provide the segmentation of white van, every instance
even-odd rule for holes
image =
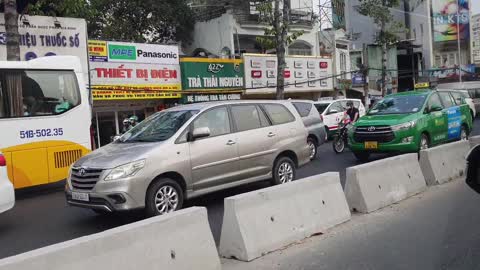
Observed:
[[[366,114],[366,110],[363,104],[360,99],[338,99],[336,100],[323,100],[315,102],[315,105],[320,114],[323,121],[327,129],[327,132],[330,134],[338,129],[338,124],[343,117],[344,113],[347,109],[347,102],[352,101],[354,105],[359,111],[360,118]]]

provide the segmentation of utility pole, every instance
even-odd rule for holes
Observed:
[[[277,64],[278,62],[277,71],[277,84],[276,99],[279,100],[284,99],[284,90],[285,82],[284,73],[286,65],[285,59],[286,47],[286,40],[288,32],[288,28],[290,17],[290,0],[283,0],[283,6],[282,17],[280,10],[280,0],[274,0],[274,27],[276,34],[276,44]]]
[[[382,71],[381,77],[382,75],[382,81],[381,88],[382,96],[385,96],[386,90],[386,83],[387,55],[387,43],[385,37],[386,23],[383,19],[381,23],[381,28],[380,37],[382,41]],[[382,0],[382,6],[386,7],[386,0]]]
[[[368,64],[368,52],[366,44],[363,44],[363,48],[362,52],[363,56],[363,59],[361,67],[361,72],[364,79],[364,85],[363,83],[364,91],[364,103],[368,110],[368,106],[370,101],[368,96],[369,96],[368,74],[368,69],[369,71]]]
[[[20,51],[19,40],[20,38],[18,30],[18,18],[17,5],[16,0],[4,0],[4,15],[5,23],[7,55],[7,61],[20,61]]]

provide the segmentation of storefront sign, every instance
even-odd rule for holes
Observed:
[[[21,60],[30,60],[39,57],[58,55],[69,55],[78,56],[82,64],[84,75],[88,76],[87,34],[86,29],[86,23],[84,19],[38,16],[31,16],[25,15],[19,17],[20,51],[20,56]],[[6,49],[6,34],[4,18],[4,14],[0,12],[0,60],[6,60],[7,56]]]
[[[438,82],[441,83],[449,82],[458,80],[460,75],[460,69],[461,69],[462,74],[462,78],[465,80],[471,80],[476,76],[475,71],[476,67],[473,63],[469,65],[461,65],[460,68],[447,68],[437,69],[433,69],[428,72],[430,77],[438,79]]]
[[[150,99],[180,98],[181,85],[180,68],[178,58],[178,46],[171,46],[147,44],[125,43],[89,40],[90,64],[90,74],[94,100]]]
[[[241,91],[244,87],[244,75],[243,60],[217,59],[193,58],[182,58],[180,62],[182,74],[182,80],[183,90],[230,90],[235,89]]]
[[[332,68],[332,62],[331,58],[310,57],[286,57],[286,69],[284,74],[285,80],[285,92],[312,91],[329,91],[333,90]],[[272,93],[276,91],[277,77],[277,64],[275,55],[249,55],[244,55],[245,64],[245,80],[246,88],[248,93]]]
[[[108,42],[108,61],[111,62],[142,63],[157,64],[169,64],[171,65],[178,64],[179,58],[178,46],[174,46],[150,44],[128,43]]]
[[[89,61],[94,62],[106,62],[108,61],[107,52],[107,46],[105,41],[100,41],[90,40],[88,41]]]
[[[236,100],[240,100],[241,98],[241,94],[239,93],[235,93],[231,94],[184,94],[183,97],[184,103],[193,103],[202,102],[217,101]]]
[[[469,0],[432,0],[432,7],[433,20],[434,40],[435,42],[452,41],[459,39],[468,39],[470,30],[469,23],[470,16],[469,5]]]
[[[176,92],[170,93],[163,91],[145,91],[141,90],[133,91],[109,90],[109,88],[103,89],[96,87],[96,89],[92,89],[93,100],[128,100],[151,99],[160,99],[177,98],[181,97],[180,93]]]

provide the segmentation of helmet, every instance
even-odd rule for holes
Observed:
[[[347,101],[347,105],[346,103],[347,106],[352,106],[353,108],[353,102],[351,101]]]
[[[123,124],[129,124],[130,122],[131,121],[127,118],[123,120]]]
[[[138,122],[138,117],[134,115],[132,116],[131,116],[129,120],[133,122]]]

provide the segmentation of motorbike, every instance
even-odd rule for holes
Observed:
[[[347,118],[339,122],[339,126],[336,133],[335,135],[334,133],[333,144],[332,144],[334,152],[338,154],[343,152],[348,145],[348,131],[351,125],[351,120]]]

